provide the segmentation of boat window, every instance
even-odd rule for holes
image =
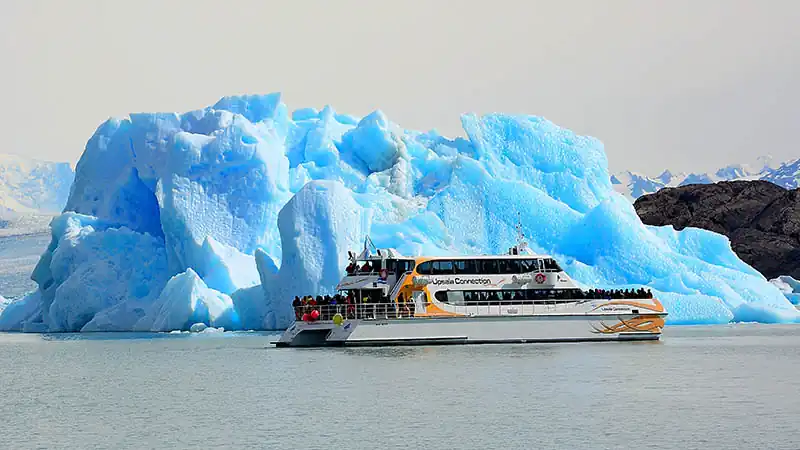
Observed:
[[[561,271],[561,269],[558,265],[554,259],[547,258],[549,259],[543,259],[544,265],[544,269],[548,271]]]
[[[447,291],[447,302],[453,305],[460,306],[465,304],[464,291]]]
[[[439,291],[435,293],[435,299],[440,302],[444,303],[448,303],[447,292],[445,291]]]
[[[498,266],[496,260],[480,260],[480,274],[498,274]]]
[[[497,273],[504,274],[504,273],[508,273],[507,269],[507,265],[508,261],[506,260],[498,260],[497,263]]]
[[[477,265],[475,260],[460,260],[453,262],[455,270],[455,273],[460,274],[478,274]]]
[[[393,272],[395,269],[395,265],[396,261],[394,260],[385,260],[384,263],[384,268],[388,270],[386,271]]]
[[[520,266],[519,262],[521,261],[515,259],[511,259],[506,261],[506,269],[505,273],[512,274],[520,273]]]
[[[421,263],[417,268],[417,273],[425,275],[429,275],[432,274],[432,262],[428,261],[428,262]]]
[[[435,261],[433,264],[433,274],[453,274],[453,261]]]
[[[500,291],[496,290],[476,291],[447,291],[446,297],[441,297],[445,294],[441,292],[436,295],[437,300],[451,304],[480,305],[492,305],[553,304],[567,303],[586,298],[586,294],[579,289],[540,289],[536,290],[531,289],[527,290],[504,290]]]
[[[520,273],[526,273],[531,271],[531,267],[530,260],[519,260]]]
[[[478,274],[480,273],[478,269],[478,262],[475,260],[467,260],[463,261],[464,265],[464,269],[463,274]]]
[[[405,272],[412,271],[414,267],[414,263],[416,263],[412,260],[399,260],[397,261],[398,271],[401,272]]]

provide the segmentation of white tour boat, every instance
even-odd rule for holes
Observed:
[[[427,257],[404,257],[392,249],[371,250],[368,237],[364,252],[357,257],[351,252],[347,273],[337,287],[338,295],[293,305],[297,319],[275,344],[279,346],[359,346],[609,341],[659,340],[667,313],[662,304],[644,289],[603,291],[580,289],[550,256],[526,254],[525,242],[509,250],[509,254],[500,256]]]

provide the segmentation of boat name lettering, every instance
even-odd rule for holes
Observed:
[[[453,285],[470,284],[487,285],[491,284],[491,280],[487,278],[464,278],[456,277],[454,278],[438,278],[433,280],[433,285]]]
[[[601,311],[625,311],[630,310],[630,306],[607,306],[601,308]]]

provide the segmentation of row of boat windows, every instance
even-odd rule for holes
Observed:
[[[559,303],[573,302],[586,296],[580,289],[529,289],[527,290],[517,290],[513,291],[507,290],[500,291],[496,290],[486,291],[438,291],[435,295],[436,300],[454,305],[484,305],[505,304]]]
[[[550,258],[543,259],[482,259],[460,260],[446,260],[430,261],[422,263],[417,267],[417,273],[424,275],[468,274],[473,275],[506,274],[513,274],[540,271],[557,272],[561,270],[555,260]]]

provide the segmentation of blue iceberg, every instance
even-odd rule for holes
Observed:
[[[587,287],[649,287],[669,309],[669,323],[726,323],[732,321],[797,322],[799,314],[777,287],[735,256],[726,237],[702,230],[644,226],[630,203],[612,189],[602,143],[594,138],[579,136],[540,117],[497,114],[461,117],[466,137],[449,139],[436,132],[405,131],[378,110],[361,119],[336,112],[332,107],[299,109],[290,114],[278,95],[225,97],[211,107],[186,113],[137,114],[104,122],[90,139],[79,162],[65,212],[52,222],[52,241],[32,275],[39,290],[7,306],[0,316],[0,329],[26,331],[187,330],[194,322],[227,329],[280,329],[292,321],[290,301],[297,294],[332,292],[343,271],[346,251],[356,249],[368,233],[379,247],[394,247],[406,255],[503,253],[514,243],[519,222],[534,252],[554,254],[572,277]]]

